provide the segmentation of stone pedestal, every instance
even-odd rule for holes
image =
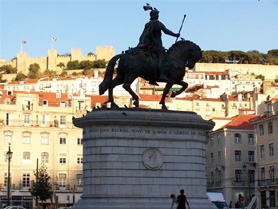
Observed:
[[[171,204],[170,194],[179,194],[180,189],[184,189],[189,201],[191,209],[215,209],[215,206],[207,199],[206,190],[206,150],[207,136],[206,131],[212,129],[214,125],[214,122],[204,120],[198,115],[192,112],[163,111],[159,110],[129,109],[107,110],[98,109],[91,112],[81,118],[73,119],[74,125],[83,129],[83,192],[82,199],[74,205],[74,209],[150,209],[169,209]]]

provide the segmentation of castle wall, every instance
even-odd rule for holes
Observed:
[[[81,49],[71,49],[71,55],[69,56],[59,56],[57,50],[55,49],[49,49],[48,52],[48,57],[41,57],[29,58],[27,52],[21,52],[17,53],[17,59],[15,59],[11,61],[6,61],[5,59],[1,58],[0,59],[0,66],[5,65],[12,65],[12,66],[17,68],[19,72],[23,72],[24,74],[28,74],[28,69],[30,64],[34,64],[35,63],[39,64],[40,68],[41,71],[45,71],[46,69],[53,70],[59,72],[60,72],[64,69],[57,66],[60,62],[64,64],[66,68],[68,62],[71,61],[78,60],[79,62],[87,60],[91,61],[95,61],[99,59],[104,59],[108,61],[114,56],[115,52],[115,50],[113,46],[97,46],[96,51],[96,55],[84,56],[82,56]]]
[[[96,49],[97,59],[99,60],[104,59],[105,61],[109,61],[115,54],[115,50],[113,46],[97,46]]]
[[[265,76],[265,79],[269,79],[274,80],[272,79],[278,78],[278,66],[276,65],[271,65],[251,64],[235,64],[217,63],[196,63],[195,70],[198,71],[217,71],[219,72],[227,70],[238,71],[244,74],[250,73],[248,74],[254,73],[255,75],[259,75],[261,74]]]
[[[45,71],[47,68],[47,58],[45,57],[37,57],[35,58],[28,58],[28,63],[29,63],[27,67],[27,71],[26,75],[28,73],[28,69],[31,64],[35,64],[35,63],[39,64],[40,68],[40,71]]]

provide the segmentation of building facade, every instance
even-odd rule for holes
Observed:
[[[11,188],[11,200],[12,204],[19,204],[32,209],[34,202],[28,190],[35,179],[34,172],[38,166],[45,165],[48,173],[51,177],[50,181],[54,194],[51,202],[58,205],[63,204],[71,205],[80,198],[82,190],[82,165],[83,161],[82,138],[82,130],[73,126],[72,121],[72,116],[81,117],[86,111],[91,109],[91,101],[90,97],[81,97],[75,94],[71,95],[60,93],[36,92],[21,92],[1,90],[0,103],[0,152],[2,157],[0,159],[0,207],[7,203],[7,193],[8,161],[6,155],[9,145],[13,154],[10,164]]]
[[[253,127],[248,120],[258,117],[257,115],[238,115],[229,119],[225,118],[218,118],[215,122],[226,124],[221,127],[217,126],[217,129],[209,133],[209,139],[207,147],[207,191],[215,191],[223,193],[225,200],[229,203],[231,200],[234,208],[236,202],[240,205],[247,205],[252,196],[255,194],[255,172],[256,168],[255,157],[255,137]]]

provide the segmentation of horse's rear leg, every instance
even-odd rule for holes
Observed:
[[[112,80],[112,82],[109,88],[108,95],[108,102],[111,102],[111,108],[114,108],[119,106],[114,102],[113,92],[113,89],[118,85],[122,84],[124,81],[124,76],[123,76],[119,74]]]
[[[131,86],[132,82],[139,76],[131,74],[129,75],[125,75],[123,87],[132,97],[132,100],[136,100],[132,103],[137,107],[139,107],[139,98],[137,94],[132,90],[130,86]]]
[[[180,81],[175,83],[176,84],[178,84],[182,86],[182,88],[177,91],[173,91],[171,95],[171,97],[174,97],[182,93],[188,86],[188,84],[187,83],[183,81]]]
[[[161,99],[160,103],[158,103],[162,105],[162,109],[167,109],[166,105],[165,104],[165,100],[166,96],[169,92],[170,89],[173,85],[173,83],[167,83],[165,88],[164,89]]]

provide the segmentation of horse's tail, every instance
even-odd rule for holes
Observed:
[[[114,69],[116,62],[122,55],[120,54],[121,55],[117,55],[112,58],[109,62],[107,67],[106,70],[105,74],[104,79],[100,85],[99,86],[99,93],[100,95],[104,94],[104,93],[109,87],[111,83],[113,76]]]

